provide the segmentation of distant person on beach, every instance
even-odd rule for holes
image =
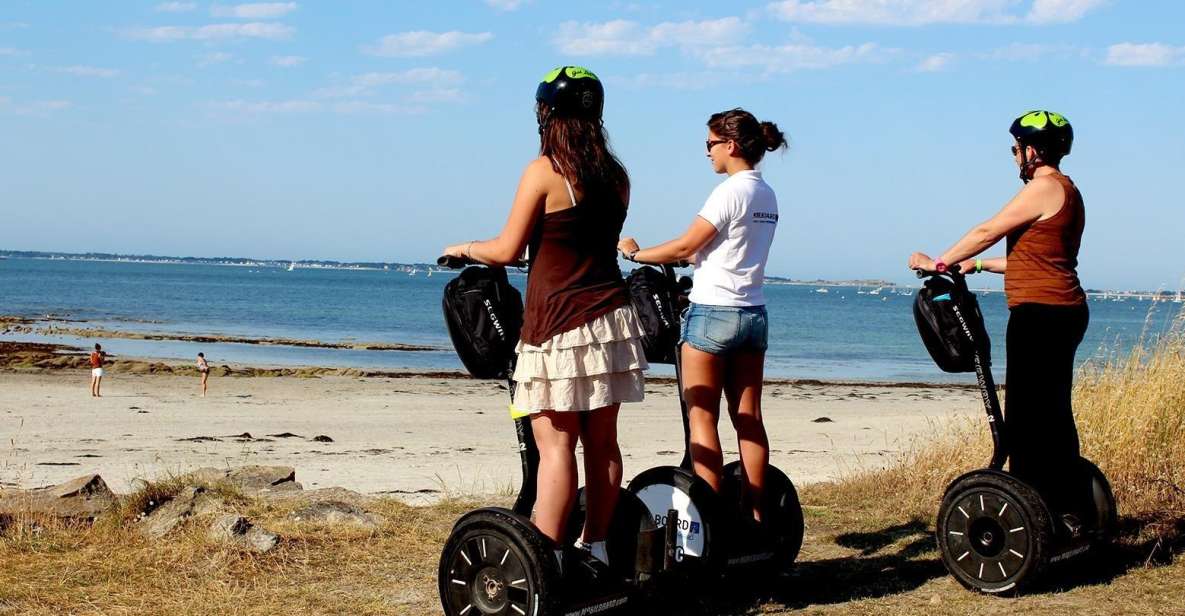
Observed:
[[[202,394],[202,397],[206,397],[208,380],[210,368],[203,352],[199,352],[197,355],[197,368],[200,375],[200,381]]]
[[[103,374],[103,368],[106,358],[106,354],[102,349],[101,345],[96,343],[92,352],[89,357],[89,364],[91,368],[91,382],[90,387],[92,397],[101,397],[100,391]]]
[[[520,259],[526,246],[530,246],[531,265],[515,375],[514,407],[529,414],[540,457],[534,524],[559,547],[575,502],[578,476],[575,455],[577,440],[583,443],[588,515],[578,547],[587,548],[599,561],[608,562],[605,540],[623,476],[622,458],[617,439],[617,420],[620,403],[643,400],[645,359],[641,343],[643,329],[630,303],[617,261],[615,247],[626,217],[630,187],[628,173],[610,149],[602,121],[604,89],[596,75],[584,68],[566,65],[549,72],[537,88],[535,102],[541,153],[524,171],[505,227],[496,238],[449,246],[444,254],[493,265],[510,264]]]
[[[1089,311],[1076,269],[1085,220],[1083,197],[1073,181],[1060,171],[1061,160],[1072,151],[1073,129],[1065,117],[1049,111],[1033,111],[1016,118],[1009,129],[1014,141],[1010,149],[1025,185],[993,218],[976,226],[936,259],[917,251],[909,257],[909,268],[942,272],[951,264],[958,264],[963,273],[973,274],[985,271],[1003,274],[1009,315],[1006,337],[1005,425],[1007,429],[1010,472],[1038,489],[1059,513],[1073,515],[1087,504],[1072,501],[1075,493],[1088,493],[1087,480],[1078,469],[1079,443],[1071,401],[1075,354],[1089,323]],[[1006,257],[982,259],[977,256],[1006,237]]]
[[[766,153],[787,147],[785,136],[774,123],[758,121],[751,113],[738,108],[712,115],[707,123],[706,154],[715,173],[728,175],[712,192],[686,232],[677,238],[643,250],[632,237],[620,240],[619,251],[635,262],[660,264],[692,259],[694,266],[694,286],[681,325],[683,394],[689,408],[691,455],[695,473],[719,493],[722,483],[723,457],[718,428],[721,392],[727,400],[728,410],[738,436],[747,507],[755,525],[760,525],[769,446],[761,412],[764,358],[767,347],[768,326],[763,289],[765,267],[779,218],[777,196],[756,168]]]

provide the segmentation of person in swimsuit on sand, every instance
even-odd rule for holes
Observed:
[[[103,366],[106,359],[106,354],[102,349],[101,345],[97,343],[94,346],[94,350],[90,355],[89,360],[89,364],[91,368],[91,381],[90,388],[92,397],[101,397],[100,388],[103,375]]]
[[[197,355],[197,368],[200,374],[201,392],[202,397],[206,397],[208,379],[210,368],[204,356],[204,353],[199,352]]]

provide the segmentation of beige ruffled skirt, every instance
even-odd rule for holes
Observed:
[[[515,384],[514,406],[517,411],[534,413],[546,410],[565,411],[588,411],[618,403],[642,401],[644,396],[644,371],[648,368],[641,342],[643,331],[634,309],[627,304],[584,325],[558,334],[537,346],[519,342],[517,349],[518,357],[514,378]]]

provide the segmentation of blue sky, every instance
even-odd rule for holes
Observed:
[[[773,2],[563,3],[544,0],[444,2],[66,2],[6,0],[0,11],[0,248],[14,249],[407,261],[430,261],[446,243],[492,236],[504,221],[521,170],[537,151],[532,96],[537,80],[554,65],[582,64],[597,72],[607,84],[606,125],[635,182],[627,233],[651,244],[683,230],[717,181],[702,154],[707,115],[739,105],[779,124],[791,139],[790,152],[768,156],[763,170],[781,198],[782,220],[768,271],[791,277],[881,277],[907,282],[906,257],[915,248],[939,253],[967,228],[996,211],[1018,188],[1006,131],[1012,117],[1032,108],[1050,108],[1068,116],[1076,128],[1075,150],[1063,166],[1084,191],[1089,216],[1080,272],[1088,287],[1178,287],[1184,274],[1185,215],[1177,179],[1185,165],[1185,3],[1083,0],[799,0]]]

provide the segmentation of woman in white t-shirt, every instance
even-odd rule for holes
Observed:
[[[768,327],[763,290],[764,270],[778,220],[777,196],[755,168],[767,152],[786,148],[785,135],[772,122],[759,122],[752,114],[739,108],[712,115],[708,122],[707,154],[715,172],[729,177],[715,188],[684,235],[649,249],[641,249],[633,238],[622,239],[618,247],[628,260],[658,264],[692,259],[695,269],[691,305],[683,318],[681,331],[683,394],[689,408],[692,459],[695,472],[719,493],[724,468],[718,425],[721,391],[727,399],[730,417],[737,432],[747,494],[746,501],[755,521],[760,523],[769,446],[761,415],[764,356],[767,347]]]

